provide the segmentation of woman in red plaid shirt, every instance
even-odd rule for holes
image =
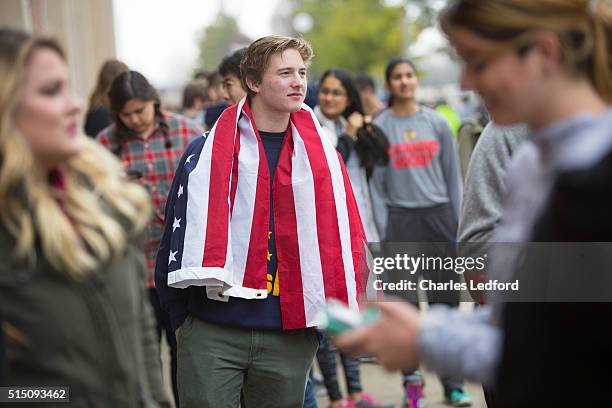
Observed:
[[[151,302],[156,315],[158,336],[164,329],[172,354],[172,376],[175,398],[178,403],[176,384],[176,341],[167,313],[161,309],[154,285],[153,276],[156,254],[163,230],[164,222],[164,208],[177,165],[185,149],[192,140],[202,135],[203,129],[197,124],[182,116],[162,110],[159,96],[156,90],[143,75],[135,71],[128,71],[118,76],[113,82],[109,91],[110,108],[113,124],[100,132],[97,137],[98,141],[120,158],[129,177],[141,183],[149,192],[153,207],[153,216],[145,236],[144,249],[149,273],[148,280]]]

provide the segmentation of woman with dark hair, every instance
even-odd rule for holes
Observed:
[[[371,117],[365,115],[358,91],[350,74],[342,69],[328,69],[320,79],[318,92],[319,104],[314,110],[323,127],[329,131],[330,138],[334,142],[346,165],[349,177],[357,202],[368,242],[379,242],[379,235],[374,220],[372,200],[368,182],[375,165],[386,165],[389,161],[387,150],[389,145],[386,137],[382,130],[371,122]]]
[[[157,91],[142,74],[135,71],[128,71],[121,74],[114,80],[108,93],[113,124],[102,131],[97,137],[99,142],[119,157],[123,164],[127,175],[141,184],[148,190],[152,202],[154,214],[145,235],[144,249],[149,274],[148,281],[150,298],[157,320],[157,334],[161,337],[162,329],[171,348],[172,360],[173,386],[177,403],[176,370],[176,340],[167,313],[161,309],[153,278],[156,256],[164,226],[164,208],[178,162],[189,143],[196,138],[202,135],[203,131],[198,125],[182,116],[163,111]]]
[[[349,73],[340,69],[328,69],[320,79],[318,94],[319,104],[314,110],[326,133],[336,146],[346,165],[348,175],[354,192],[367,240],[371,242],[379,242],[379,237],[374,220],[368,180],[374,165],[384,165],[388,160],[387,151],[388,143],[385,136],[379,128],[371,123],[371,119],[364,116],[361,99]],[[347,402],[343,400],[337,377],[336,366],[337,352],[325,337],[323,338],[317,354],[317,358],[331,403],[330,408],[344,407]],[[340,352],[350,402],[359,401],[363,408],[381,406],[376,403],[371,395],[362,392],[359,361]]]
[[[129,69],[125,63],[115,59],[110,59],[103,64],[98,75],[97,83],[89,98],[89,102],[85,120],[85,132],[89,137],[94,137],[103,129],[110,125],[111,121],[109,109],[108,91],[114,79],[123,72]]]
[[[454,241],[456,237],[457,224],[461,201],[462,189],[454,138],[446,121],[434,111],[416,102],[416,92],[418,85],[417,71],[413,62],[405,58],[398,58],[389,62],[385,72],[386,86],[390,93],[389,107],[373,121],[385,132],[390,143],[389,153],[390,161],[386,167],[377,168],[373,177],[373,185],[383,197],[390,211],[388,216],[389,220],[377,219],[386,240],[428,242],[435,240],[442,242]],[[411,214],[413,209],[420,213],[425,209],[438,219],[445,230],[418,231],[418,236],[403,236],[400,231],[395,230],[393,220],[397,216],[402,219],[413,216],[420,219],[422,214]],[[394,236],[395,232],[399,232],[399,236]],[[403,232],[407,229],[400,227]]]
[[[390,61],[385,70],[386,87],[390,93],[389,107],[373,121],[386,133],[390,143],[389,154],[390,158],[389,165],[375,168],[372,184],[387,206],[388,212],[386,219],[376,218],[386,242],[414,242],[418,243],[439,242],[452,243],[456,242],[462,195],[462,185],[459,168],[459,162],[453,134],[446,120],[433,110],[416,103],[416,92],[418,85],[417,70],[415,64],[407,58],[398,58]],[[464,390],[461,378],[441,377],[447,402],[455,406],[469,406],[472,402]],[[404,380],[407,398],[417,407],[421,398],[422,379],[419,372],[405,375]],[[452,278],[441,270],[429,274],[439,280],[444,281]],[[453,306],[458,305],[458,297],[439,299]],[[433,292],[428,295],[430,301],[439,302],[434,297],[438,294]],[[419,305],[414,295],[410,300],[413,304]]]
[[[413,62],[406,58],[398,58],[390,61],[385,72],[386,86],[390,94],[388,108],[373,121],[384,131],[390,142],[390,161],[387,167],[379,170],[374,178],[374,185],[380,191],[389,207],[406,210],[430,208],[439,217],[443,218],[443,224],[448,224],[449,229],[446,233],[431,231],[440,242],[455,240],[457,222],[461,203],[461,181],[458,168],[458,159],[451,130],[444,118],[433,110],[417,103],[416,92],[418,85],[417,69]],[[386,239],[405,240],[409,237],[387,237]],[[392,224],[382,220],[381,225],[391,228]],[[387,228],[385,232],[387,236],[394,231]],[[419,241],[425,238],[418,236]]]

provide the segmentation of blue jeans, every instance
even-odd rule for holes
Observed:
[[[305,391],[305,396],[304,401],[303,408],[318,408],[311,373],[308,374],[307,381]]]

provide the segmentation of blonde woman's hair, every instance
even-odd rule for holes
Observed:
[[[608,0],[452,0],[440,14],[441,29],[449,36],[455,27],[466,28],[487,39],[504,43],[519,49],[528,46],[538,32],[547,31],[553,32],[558,36],[562,50],[562,64],[568,73],[587,78],[603,99],[612,104],[612,8]]]
[[[108,151],[82,135],[85,146],[79,154],[67,160],[61,168],[64,178],[65,188],[60,191],[49,184],[47,176],[37,166],[27,143],[15,125],[14,115],[19,106],[28,66],[33,54],[40,49],[51,49],[64,59],[64,53],[58,44],[51,39],[33,38],[22,32],[9,29],[0,29],[0,204],[0,228],[4,228],[13,236],[15,243],[14,255],[19,259],[34,261],[37,251],[56,269],[76,279],[83,277],[123,251],[130,236],[142,230],[147,223],[149,211],[149,201],[145,191],[139,186],[124,181],[123,172],[119,162]]]

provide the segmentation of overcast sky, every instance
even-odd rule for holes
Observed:
[[[196,41],[199,32],[213,21],[219,12],[221,2],[226,13],[235,16],[243,33],[252,38],[257,38],[271,34],[271,19],[279,0],[259,0],[255,1],[229,0],[113,0],[114,11],[116,44],[118,58],[127,63],[132,69],[140,71],[152,81],[154,85],[161,88],[183,84],[191,75],[198,53]]]
[[[191,76],[198,54],[196,39],[201,30],[210,24],[219,13],[221,3],[226,13],[235,17],[243,33],[254,39],[274,33],[272,29],[273,24],[271,20],[280,0],[113,0],[117,56],[133,69],[139,71],[149,78],[157,88],[180,88]],[[446,42],[434,27],[424,30],[418,42],[412,45],[410,50],[411,56],[422,56]],[[390,4],[399,3],[399,0],[386,0]]]

